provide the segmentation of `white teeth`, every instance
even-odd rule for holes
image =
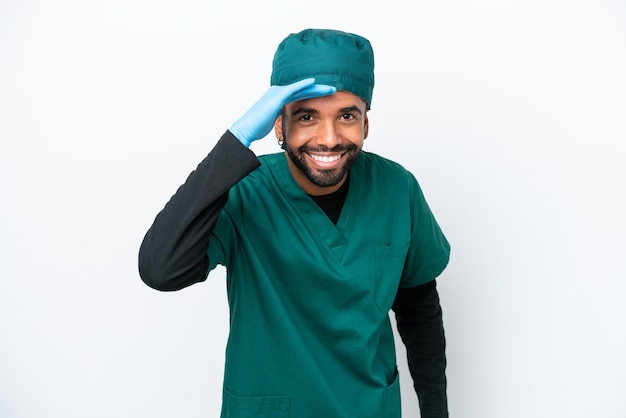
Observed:
[[[311,154],[309,154],[314,160],[326,163],[328,163],[336,161],[341,158],[341,155],[327,156],[322,156]]]

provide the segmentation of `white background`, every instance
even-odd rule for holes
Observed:
[[[159,293],[142,284],[136,270],[138,246],[156,214],[222,134],[268,87],[273,51],[285,35],[309,27],[329,27],[368,36],[376,52],[376,78],[366,149],[400,161],[417,176],[436,215],[453,246],[452,261],[439,281],[448,341],[449,404],[453,418],[591,417],[618,418],[626,416],[625,258],[626,22],[626,3],[616,0],[580,0],[364,2],[147,1],[0,0],[0,418],[218,417],[228,319],[223,271],[218,270],[205,282],[175,293]],[[417,416],[417,405],[400,345],[404,416]],[[252,148],[259,153],[279,151],[272,135]]]

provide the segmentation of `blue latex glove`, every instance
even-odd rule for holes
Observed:
[[[336,92],[336,88],[332,86],[315,84],[315,78],[308,78],[286,86],[271,86],[267,92],[238,120],[232,124],[229,130],[241,143],[247,147],[254,141],[265,137],[271,130],[284,105],[296,101],[319,97],[333,94]]]

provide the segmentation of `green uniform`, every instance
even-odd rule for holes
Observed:
[[[222,416],[231,418],[302,417],[348,418],[400,417],[400,396],[393,334],[388,315],[398,288],[415,286],[432,281],[447,265],[450,248],[431,212],[414,177],[400,165],[373,154],[362,152],[349,174],[349,191],[337,224],[333,223],[292,178],[284,153],[259,157],[262,165],[231,188],[226,205],[220,214],[209,244],[209,270],[220,264],[226,267],[231,326],[226,355]]]

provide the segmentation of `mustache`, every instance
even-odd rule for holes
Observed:
[[[335,153],[343,152],[356,151],[357,147],[353,144],[339,144],[332,148],[329,148],[325,146],[320,146],[316,147],[310,146],[305,145],[299,148],[299,151],[303,153],[306,152],[337,152]]]

